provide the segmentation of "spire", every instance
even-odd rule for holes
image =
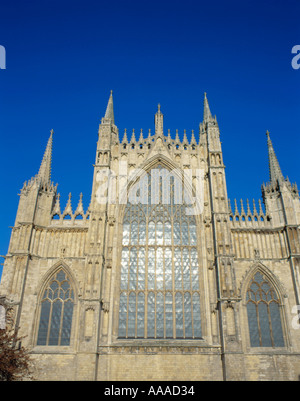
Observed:
[[[284,181],[284,178],[282,172],[280,168],[279,163],[274,150],[272,142],[270,138],[270,134],[268,130],[266,134],[267,136],[268,151],[269,159],[269,166],[270,182],[274,184],[277,180]]]
[[[111,90],[109,99],[104,118],[104,120],[110,121],[113,125],[114,123],[114,116],[113,101],[113,97],[112,95],[113,91]]]
[[[163,114],[161,112],[160,108],[160,104],[158,104],[158,110],[156,114],[155,115],[155,134],[162,135],[163,133]]]
[[[211,114],[210,108],[208,102],[206,94],[206,91],[204,94],[204,108],[203,121],[206,122],[211,121],[213,118]]]
[[[52,154],[53,134],[53,130],[50,130],[50,135],[44,155],[41,164],[39,171],[38,176],[42,185],[46,185],[50,183],[51,179],[51,172]]]
[[[124,143],[128,143],[127,133],[127,129],[125,128],[122,142],[124,145]]]

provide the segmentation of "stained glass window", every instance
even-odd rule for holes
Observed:
[[[257,272],[252,279],[247,292],[247,308],[250,337],[250,342],[252,347],[284,347],[284,342],[280,311],[280,302],[277,293],[266,277],[262,273]]]
[[[126,203],[123,224],[123,237],[121,261],[121,272],[119,318],[119,338],[147,338],[152,339],[171,338],[186,339],[201,338],[200,296],[196,225],[195,216],[186,214],[187,198],[185,194],[185,202],[176,202],[175,192],[176,188],[175,178],[171,176],[169,181],[160,179],[151,196],[151,169],[148,175],[148,181],[143,178],[143,183],[148,182],[147,203]],[[163,167],[157,166],[158,174]],[[170,198],[167,190],[169,184]]]
[[[37,345],[61,346],[66,345],[64,346],[70,345],[70,340],[74,301],[74,294],[68,278],[63,270],[59,270],[51,279],[47,287],[44,292],[41,302],[41,309],[38,334]]]

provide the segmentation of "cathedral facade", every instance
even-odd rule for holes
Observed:
[[[262,202],[230,202],[227,195],[225,169],[217,119],[213,117],[205,93],[203,122],[199,126],[199,134],[192,133],[190,141],[184,131],[183,139],[164,130],[162,113],[159,106],[155,118],[155,133],[124,133],[121,140],[114,118],[112,92],[104,115],[99,126],[91,201],[85,210],[81,195],[77,207],[72,207],[70,194],[66,207],[60,206],[60,196],[51,180],[52,131],[38,174],[23,185],[0,287],[0,303],[5,309],[7,327],[20,327],[19,335],[24,335],[23,343],[31,352],[35,377],[40,380],[97,380],[101,381],[202,380],[298,380],[300,376],[300,326],[299,322],[300,266],[300,205],[297,186],[283,176],[268,131],[267,136],[270,182],[262,186]]]

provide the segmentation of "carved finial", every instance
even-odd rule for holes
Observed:
[[[131,142],[130,140],[131,143],[135,143],[136,142],[135,133],[135,129],[132,130]]]
[[[186,133],[186,129],[184,129],[183,143],[186,144],[188,144],[188,141]]]
[[[264,215],[262,208],[261,199],[258,200],[259,204],[259,215],[262,216]]]
[[[83,205],[82,201],[83,195],[81,192],[80,195],[79,200],[77,208],[75,212],[75,217],[79,215],[83,215],[84,214]]]
[[[122,143],[128,143],[127,133],[127,129],[125,127],[123,138]]]
[[[237,201],[238,200],[234,199],[235,209],[234,215],[235,213],[235,215],[239,215],[239,213],[237,205]]]
[[[163,133],[163,114],[161,113],[160,104],[158,104],[158,110],[156,114],[155,115],[155,134],[158,135],[162,135]]]
[[[257,215],[257,213],[255,199],[253,199],[253,215]]]
[[[191,141],[190,143],[192,144],[196,144],[197,143],[194,135],[194,130],[192,130]]]
[[[247,215],[250,216],[251,216],[251,211],[249,201],[249,199],[247,199]]]
[[[240,202],[241,206],[241,215],[245,215],[244,204],[243,206],[243,201],[241,198]]]
[[[228,206],[229,214],[232,214],[231,202],[229,198],[228,200]]]
[[[69,193],[68,198],[67,204],[63,213],[63,217],[67,215],[68,215],[72,216],[73,210],[72,212],[71,197],[72,199],[71,193]]]

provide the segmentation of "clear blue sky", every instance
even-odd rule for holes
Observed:
[[[172,135],[177,128],[182,136],[184,128],[189,134],[193,128],[197,134],[203,111],[203,93],[207,92],[212,113],[216,114],[220,128],[227,176],[228,194],[231,199],[261,198],[261,183],[268,181],[267,147],[265,131],[269,130],[283,173],[300,186],[299,151],[300,70],[292,70],[292,46],[300,44],[300,0],[221,1],[179,0],[114,0],[106,1],[58,0],[2,1],[0,3],[0,44],[6,48],[7,70],[0,70],[0,125],[1,145],[0,168],[1,187],[0,210],[0,254],[6,254],[18,204],[18,193],[24,182],[37,173],[51,128],[55,129],[54,140],[52,178],[61,193],[61,204],[63,209],[69,192],[73,194],[72,203],[75,208],[82,191],[85,209],[89,205],[96,146],[98,125],[104,114],[110,91],[114,90],[115,120],[120,132],[154,128],[154,115],[160,102],[166,129],[170,128]]]

